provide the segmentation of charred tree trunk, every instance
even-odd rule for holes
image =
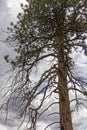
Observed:
[[[60,118],[60,130],[73,130],[71,116],[70,106],[69,97],[68,91],[67,78],[67,70],[68,72],[67,67],[67,58],[64,51],[64,45],[62,44],[60,44],[58,51],[58,68],[59,66],[58,75],[58,82],[59,96],[59,104]]]

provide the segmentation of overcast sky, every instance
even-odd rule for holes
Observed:
[[[0,0],[0,74],[1,75],[7,71],[8,69],[9,71],[9,65],[7,64],[6,63],[3,57],[5,57],[3,56],[9,54],[13,55],[13,51],[12,48],[5,44],[6,43],[1,42],[1,41],[5,40],[5,39],[7,35],[7,33],[5,33],[7,26],[9,26],[9,25],[11,21],[16,22],[16,17],[19,11],[20,12],[21,12],[20,3],[23,2],[24,4],[25,0]],[[4,120],[5,115],[4,117],[0,112],[0,130],[15,130],[17,125],[17,123],[15,120],[16,123],[15,123],[11,121],[8,122],[7,125],[4,125],[5,118]],[[5,77],[0,77],[0,87],[4,87],[4,86]],[[11,115],[13,115],[12,113]]]
[[[11,21],[17,22],[16,21],[16,19],[17,13],[21,11],[20,7],[20,3],[23,2],[25,2],[25,0],[0,0],[0,41],[5,39],[7,35],[6,33],[1,30],[6,30],[7,27]],[[73,122],[74,130],[87,130],[87,110],[85,108],[81,108],[79,112],[77,112],[73,113]],[[0,43],[0,75],[2,75],[5,71],[9,69],[9,65],[5,63],[4,58],[3,60],[4,55],[9,54],[7,53],[13,54],[13,52],[12,48],[8,47],[5,43],[1,42]],[[79,65],[79,71],[82,76],[87,77],[87,57],[82,54],[81,55],[78,51],[77,55],[75,54],[73,54],[74,59],[78,62],[75,63]],[[16,130],[17,123],[15,120],[15,123],[10,122],[6,125],[4,125],[4,118],[1,114],[0,117],[0,130]],[[38,129],[39,130],[43,129],[44,126],[46,126],[46,122],[42,119],[42,120],[43,121],[39,122]],[[0,82],[1,87],[3,87],[3,83],[5,79],[6,78],[2,78],[1,77]],[[51,101],[55,99],[49,99],[48,102],[53,102]],[[71,94],[72,96],[74,95],[72,94]],[[51,130],[50,128],[49,130]],[[56,130],[55,128],[54,130]]]

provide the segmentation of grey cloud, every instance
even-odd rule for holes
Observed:
[[[0,0],[0,27],[5,26],[6,26],[7,21],[9,21],[9,16],[8,18],[9,14],[8,1],[9,0]]]
[[[3,31],[6,31],[7,26],[9,25],[11,21],[15,22],[16,20],[17,10],[16,13],[13,9],[12,11],[12,8],[15,8],[14,2],[16,1],[14,0],[0,0],[0,71],[0,75],[1,75],[7,71],[8,69],[9,71],[9,64],[6,63],[4,59],[4,56],[8,54],[11,54],[11,56],[14,55],[13,50],[12,48],[7,45],[6,44],[6,43],[1,42],[2,41],[6,39],[7,35],[8,34]],[[13,130],[13,126],[15,128],[17,125],[19,121],[15,120],[11,121],[12,120],[7,120],[7,123],[5,127],[5,114],[1,114],[0,112],[0,124],[3,124],[1,125],[0,125],[0,129],[11,130],[9,129]],[[5,87],[4,84],[5,86],[4,82],[5,82],[7,77],[9,76],[7,75],[5,76],[0,76],[0,95],[1,97],[1,88],[4,88]],[[14,117],[11,117],[15,114],[17,113],[15,113],[9,112],[9,117],[7,118],[11,119]],[[19,6],[19,1],[23,2],[21,1],[23,0],[16,0],[17,4],[18,2],[18,8]],[[13,7],[8,6],[9,2],[11,2]],[[9,126],[11,127],[8,127]]]
[[[10,1],[12,0],[0,0],[0,75],[5,72],[5,71],[9,69],[9,64],[6,64],[5,59],[4,61],[4,56],[8,54],[11,54],[11,56],[15,54],[12,48],[10,47],[5,43],[2,42],[5,40],[6,40],[6,38],[8,35],[9,34],[5,32],[7,32],[7,28],[12,20],[14,23],[16,20],[17,12],[13,11],[12,8],[15,8],[14,2],[16,2],[14,0]],[[10,7],[9,5],[11,2],[13,7]],[[18,2],[18,6],[19,8],[19,4]]]
[[[8,0],[0,0],[0,15],[1,17],[2,13],[6,11],[7,9],[7,4]],[[5,11],[5,9],[6,9],[6,10]]]

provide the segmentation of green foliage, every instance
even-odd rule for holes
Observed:
[[[9,55],[5,55],[4,58],[6,61],[6,62],[10,62],[9,61],[8,59]]]
[[[67,47],[67,52],[71,52],[72,48],[75,47],[79,46],[83,47],[83,44],[85,44],[85,35],[83,36],[83,32],[84,34],[86,33],[87,24],[86,20],[87,16],[86,12],[84,8],[86,8],[86,2],[77,1],[73,0],[74,1],[67,0],[69,1],[61,0],[30,0],[29,3],[29,5],[25,6],[24,7],[22,3],[21,5],[23,9],[23,13],[19,13],[18,16],[18,21],[16,25],[15,26],[12,22],[11,25],[12,27],[7,29],[14,33],[9,39],[17,43],[17,47],[18,46],[16,50],[20,55],[24,55],[28,57],[31,57],[29,56],[31,52],[42,46],[45,46],[48,51],[50,46],[51,50],[55,50],[57,49],[53,47],[55,46],[56,48],[63,37],[64,41],[64,46],[66,46],[65,49],[65,51]],[[55,42],[56,36],[57,38],[57,42]],[[53,44],[49,45],[51,41],[52,43]],[[33,55],[37,57],[37,54]],[[43,50],[40,51],[43,52]]]

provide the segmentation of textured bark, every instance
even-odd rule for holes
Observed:
[[[58,55],[59,62],[58,67],[59,67],[59,71],[58,76],[59,74],[59,80],[58,78],[59,82],[58,84],[59,94],[59,103],[60,117],[60,130],[73,130],[71,116],[70,106],[69,97],[68,91],[67,78],[67,61],[68,63],[66,56],[64,54],[64,48],[62,43],[59,48]]]

